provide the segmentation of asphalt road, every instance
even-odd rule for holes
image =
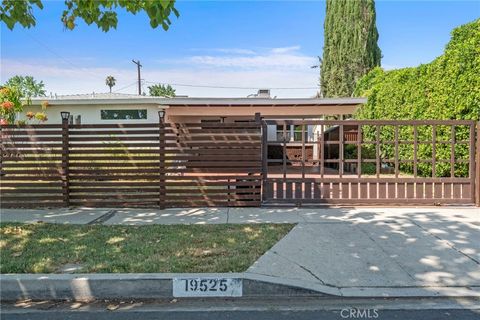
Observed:
[[[202,312],[194,311],[181,311],[157,312],[153,311],[145,312],[66,312],[50,313],[40,312],[8,314],[3,314],[1,319],[8,320],[46,320],[44,319],[53,320],[86,320],[90,319],[101,320],[106,319],[127,320],[148,320],[152,319],[187,320],[191,319],[200,320],[222,319],[239,320],[263,319],[268,320],[296,319],[300,320],[315,319],[335,320],[340,319],[396,319],[406,320],[410,319],[414,320],[441,320],[445,319],[454,320],[471,320],[480,319],[480,313],[467,310],[417,310],[413,311],[405,310],[391,310],[379,311],[377,318],[373,314],[357,317],[346,317],[341,315],[341,311],[310,310],[302,311],[206,311]]]
[[[2,303],[1,320],[17,319],[42,320],[65,320],[90,319],[101,320],[105,319],[132,320],[138,319],[143,320],[157,319],[182,320],[198,319],[219,320],[223,319],[236,320],[264,319],[268,320],[297,319],[301,320],[312,319],[316,320],[323,319],[358,319],[441,320],[445,319],[454,320],[473,320],[480,319],[480,299],[447,299],[443,298],[423,299],[335,299],[299,297],[290,299],[281,299],[273,298],[269,299],[231,300],[214,299],[206,300],[138,301],[125,302],[115,301],[100,301],[89,303],[65,302],[32,302]]]

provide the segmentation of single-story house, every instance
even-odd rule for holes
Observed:
[[[143,122],[148,123],[154,123],[159,121],[158,111],[165,110],[165,122],[178,123],[217,122],[239,122],[252,121],[256,113],[260,113],[263,118],[279,120],[288,119],[322,119],[328,116],[336,116],[340,119],[348,119],[360,105],[366,102],[366,98],[271,98],[268,90],[261,90],[254,97],[236,98],[211,98],[179,97],[169,98],[113,93],[98,93],[44,97],[32,99],[32,104],[25,108],[25,112],[31,111],[35,112],[40,111],[42,102],[48,101],[47,113],[48,119],[46,123],[61,123],[60,111],[69,111],[71,116],[71,123],[89,124]],[[288,157],[295,157],[298,152],[302,138],[301,128],[297,126],[289,126],[286,131],[286,138],[289,142]],[[313,126],[308,126],[305,132],[305,138],[308,158],[316,158],[318,154],[315,142],[318,138],[317,128]],[[268,125],[268,139],[271,149],[270,153],[275,153],[275,142],[279,145],[285,135],[283,125],[275,126]],[[298,147],[294,144],[298,141]]]

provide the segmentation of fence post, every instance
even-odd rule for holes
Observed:
[[[159,117],[159,209],[165,209],[166,187],[166,183],[165,174],[166,176],[165,167],[165,123],[164,121],[165,111],[163,110],[158,111]]]
[[[260,113],[255,113],[255,122],[261,126],[261,133],[262,137],[261,142],[261,153],[262,169],[261,198],[261,202],[265,201],[265,197],[267,184],[267,169],[268,145],[267,138],[268,140],[267,126],[265,122],[262,118]]]
[[[476,148],[475,146],[476,152],[476,171],[475,169],[476,177],[475,182],[476,194],[475,199],[476,197],[476,206],[480,208],[480,121],[478,121],[476,127]]]
[[[70,191],[69,182],[69,124],[70,112],[61,111],[62,125],[62,172],[61,176],[62,184],[62,188],[63,202],[65,207],[70,207],[70,200],[69,195]]]

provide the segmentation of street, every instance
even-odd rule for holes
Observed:
[[[116,302],[108,301],[86,303],[70,302],[18,302],[14,304],[2,304],[2,319],[27,319],[34,320],[47,319],[51,320],[82,319],[140,319],[144,320],[155,319],[285,319],[403,319],[440,320],[444,319],[467,320],[480,319],[480,304],[478,299],[452,299],[440,298],[418,299],[409,298],[405,299],[376,299],[322,298],[300,297],[295,299],[275,298],[258,300],[252,299],[230,299],[143,301]]]

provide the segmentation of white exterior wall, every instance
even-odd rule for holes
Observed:
[[[268,141],[275,141],[277,140],[276,131],[277,133],[276,125],[268,125],[267,128],[268,137]],[[308,125],[307,128],[307,132],[308,140],[309,142],[316,141],[315,135],[316,133],[315,126]],[[294,129],[293,126],[287,126],[287,132],[291,133],[290,134],[290,138],[291,136],[293,140],[294,133]]]
[[[48,119],[45,123],[50,124],[61,124],[61,117],[60,112],[67,111],[74,117],[74,122],[77,115],[81,115],[81,124],[97,124],[120,123],[158,123],[159,119],[158,112],[161,108],[156,105],[127,105],[124,104],[120,105],[79,105],[59,106],[51,105],[47,107],[46,112]],[[124,109],[147,109],[147,119],[117,120],[101,120],[101,110],[121,110]],[[28,106],[24,108],[24,113],[20,115],[19,120],[26,119],[25,113],[29,111],[36,112],[42,111],[40,106]]]

